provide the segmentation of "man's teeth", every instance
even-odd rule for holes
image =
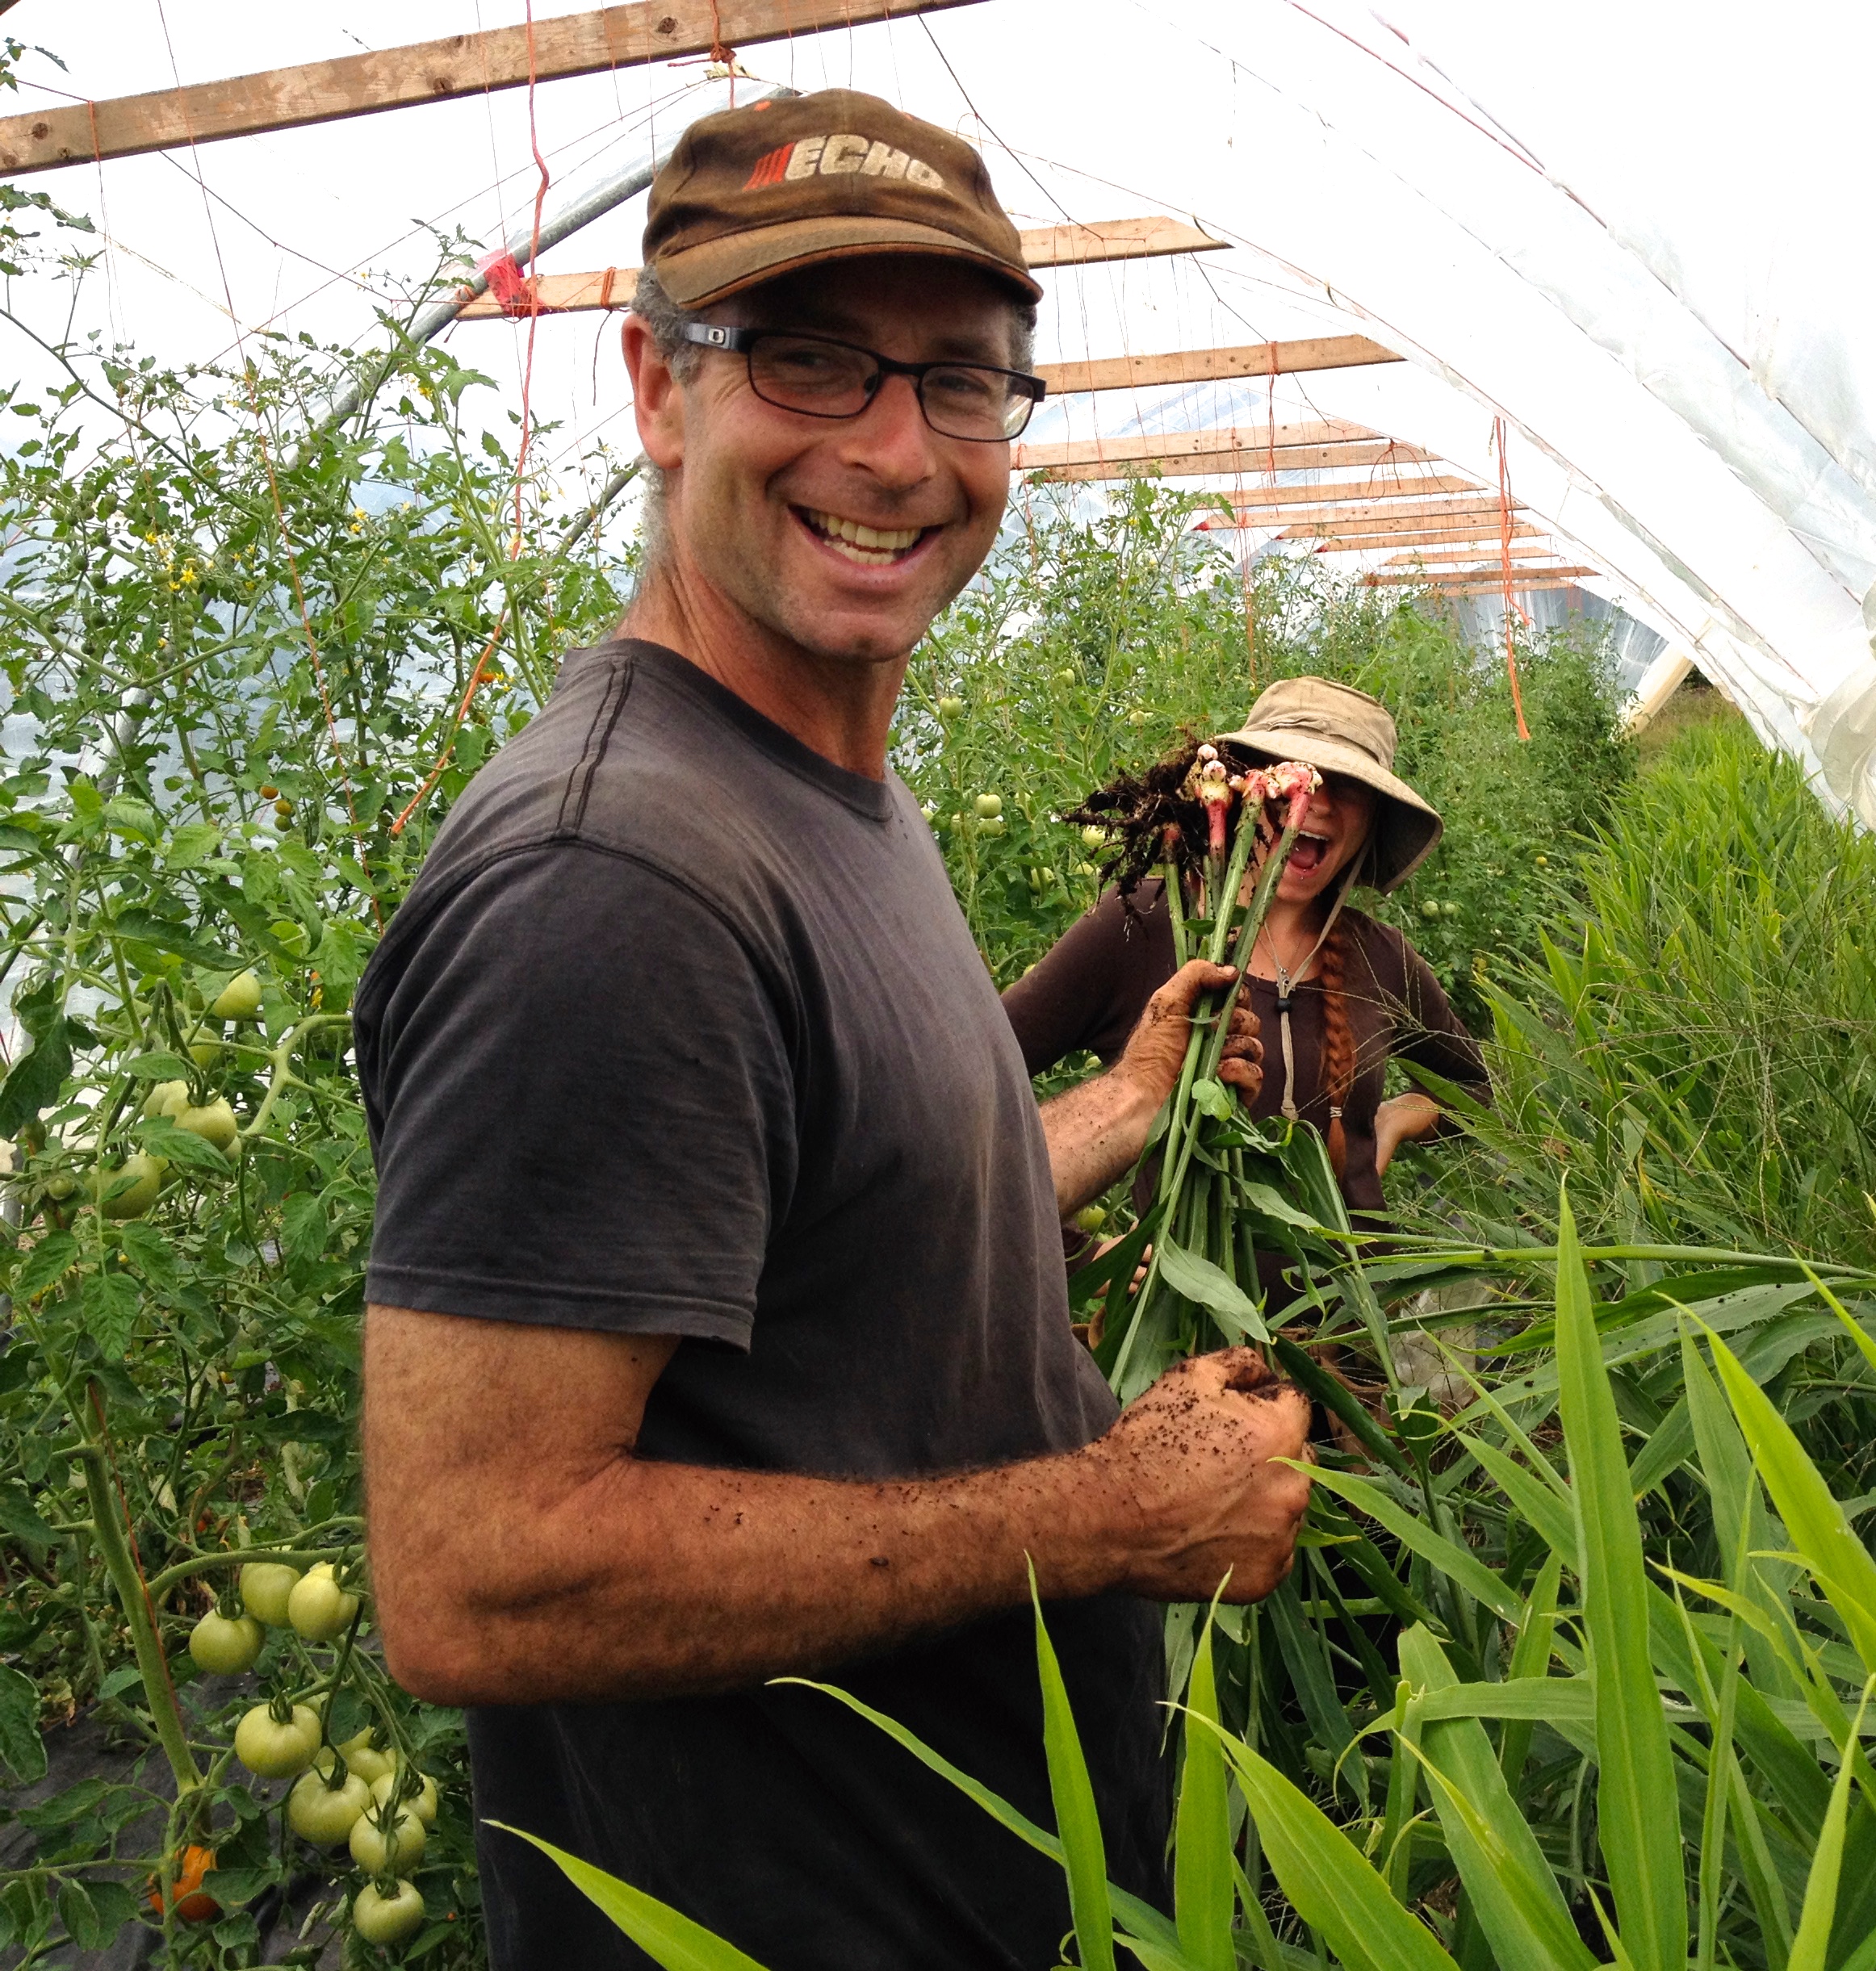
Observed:
[[[865,566],[887,566],[919,542],[923,529],[918,528],[893,529],[877,529],[823,511],[807,509],[807,517],[814,528],[832,547],[849,559]]]

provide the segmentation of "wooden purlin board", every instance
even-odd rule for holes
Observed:
[[[0,170],[15,174],[304,126],[527,85],[531,77],[542,82],[708,54],[717,46],[744,47],[973,4],[976,0],[634,0],[634,3],[536,20],[530,40],[525,26],[505,27],[128,97],[40,109],[0,119]]]
[[[1271,448],[1261,446],[1209,457],[1070,465],[1041,469],[1039,475],[1048,483],[1121,480],[1154,469],[1165,478],[1266,474],[1271,467]],[[1384,439],[1276,448],[1274,467],[1278,472],[1431,462],[1434,454]]]
[[[1182,221],[1160,215],[1141,218],[1047,227],[1024,232],[1020,236],[1027,265],[1042,269],[1216,250],[1228,245]],[[580,273],[541,274],[529,283],[528,299],[505,305],[488,293],[477,295],[460,308],[459,320],[508,317],[525,320],[534,315],[546,316],[629,308],[639,270],[634,266]]]
[[[1497,518],[1501,511],[1497,501],[1476,493],[1453,500],[1406,500],[1380,508],[1364,499],[1344,504],[1330,504],[1300,510],[1280,508],[1271,511],[1264,524],[1273,529],[1286,529],[1286,539],[1318,529],[1337,532],[1416,530],[1429,523]],[[1514,512],[1523,510],[1514,501]]]
[[[1370,584],[1476,587],[1503,587],[1503,568],[1498,563],[1482,564],[1476,554],[1471,558],[1474,565],[1461,568],[1429,569],[1418,571],[1387,568],[1364,571],[1360,580]],[[1548,564],[1514,563],[1511,583],[1514,589],[1529,580],[1547,577],[1593,575],[1600,571],[1586,565],[1564,565],[1554,558]]]
[[[1385,547],[1472,544],[1482,554],[1495,550],[1501,538],[1497,529],[1469,526],[1393,537],[1304,534],[1293,538],[1297,544],[1315,543],[1314,551],[1324,553],[1360,552],[1371,554]],[[1514,538],[1539,538],[1540,530],[1526,525],[1514,527]]]
[[[1446,493],[1487,495],[1488,488],[1454,475],[1413,474],[1384,478],[1352,479],[1249,488],[1224,495],[1240,513],[1288,506],[1327,505],[1342,500],[1368,503],[1412,500]]]
[[[1534,569],[1523,576],[1514,575],[1511,585],[1514,594],[1580,587],[1581,578],[1596,578],[1601,571],[1585,567]],[[1359,579],[1363,586],[1420,586],[1442,594],[1468,596],[1502,594],[1502,577],[1496,575],[1468,583],[1443,583],[1430,580],[1413,584],[1398,577],[1365,575]]]
[[[1432,550],[1417,550],[1397,554],[1381,565],[1387,569],[1404,569],[1413,565],[1430,565],[1476,559],[1472,550],[1467,549],[1443,549]],[[1526,542],[1514,542],[1509,552],[1514,560],[1560,553],[1564,551],[1549,545],[1536,546]]]
[[[1204,350],[1090,360],[1038,366],[1052,396],[1125,388],[1142,388],[1285,375],[1400,362],[1405,359],[1366,337],[1346,336],[1292,340]]]
[[[1283,527],[1279,538],[1284,540],[1304,539],[1321,535],[1371,538],[1376,547],[1390,546],[1392,536],[1418,534],[1435,529],[1464,526],[1476,529],[1478,538],[1497,539],[1503,530],[1497,503],[1456,502],[1442,508],[1428,502],[1417,514],[1337,513],[1330,508],[1318,518],[1304,521],[1287,515],[1275,517]],[[1527,534],[1536,530],[1514,521],[1513,530]]]
[[[1381,435],[1358,423],[1344,420],[1326,420],[1288,425],[1229,428],[1183,433],[1136,433],[1057,444],[1017,446],[1011,455],[1012,471],[1048,470],[1089,464],[1157,463],[1169,466],[1178,461],[1224,454],[1279,451],[1295,446],[1378,441]]]

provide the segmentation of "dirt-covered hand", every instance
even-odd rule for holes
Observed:
[[[1116,1517],[1130,1557],[1121,1585],[1148,1598],[1171,1601],[1208,1600],[1229,1574],[1223,1599],[1233,1604],[1259,1601],[1288,1574],[1311,1482],[1306,1475],[1275,1460],[1306,1457],[1309,1402],[1295,1387],[1272,1373],[1254,1350],[1238,1347],[1181,1362],[1157,1381],[1087,1452],[1115,1492]]]
[[[1180,969],[1150,998],[1112,1073],[1133,1081],[1156,1109],[1176,1086],[1186,1053],[1194,1008],[1202,993],[1227,989],[1237,976],[1235,969],[1194,958]],[[1258,1019],[1242,994],[1233,1006],[1217,1078],[1237,1090],[1245,1102],[1254,1101],[1262,1087],[1263,1051]]]

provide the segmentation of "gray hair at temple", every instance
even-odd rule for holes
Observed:
[[[702,346],[683,338],[686,325],[702,319],[701,314],[683,308],[671,299],[652,267],[641,268],[630,308],[645,323],[656,349],[680,385],[688,385],[697,375],[706,352]],[[665,471],[647,461],[644,474],[647,492],[643,509],[643,557],[639,578],[642,587],[646,572],[662,561],[668,546],[666,517],[668,488]],[[1037,308],[1012,295],[1010,303],[1011,333],[1011,367],[1026,371],[1032,368]]]

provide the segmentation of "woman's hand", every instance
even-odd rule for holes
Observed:
[[[1384,1173],[1401,1142],[1424,1138],[1437,1127],[1443,1112],[1430,1098],[1421,1093],[1407,1093],[1383,1102],[1377,1109],[1375,1119],[1376,1175]]]

